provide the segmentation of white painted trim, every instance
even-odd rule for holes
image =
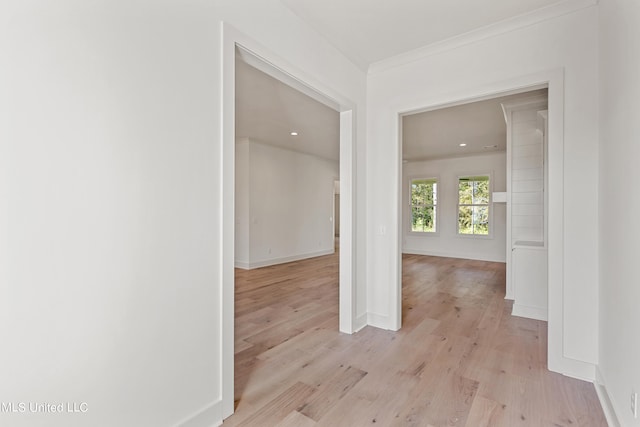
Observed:
[[[594,382],[595,378],[596,365],[586,362],[566,357],[562,358],[562,369],[561,373],[566,376],[578,379],[589,382]]]
[[[245,262],[237,261],[235,264],[236,268],[248,270],[264,267],[281,264],[302,260],[322,256],[329,255],[335,253],[335,249],[326,249],[328,250],[319,251],[308,253],[276,258],[271,258],[254,262]]]
[[[175,425],[175,427],[216,427],[222,425],[223,418],[222,417],[222,400],[218,400],[213,402]]]
[[[353,332],[357,332],[364,328],[368,324],[367,319],[367,315],[366,313],[357,317],[354,326],[355,331]]]
[[[492,204],[499,203],[507,203],[507,193],[506,191],[502,192],[498,192],[494,191],[493,193],[492,191]]]
[[[495,97],[500,95],[520,93],[548,86],[549,133],[548,138],[549,179],[548,200],[549,209],[548,234],[548,296],[549,300],[548,313],[548,369],[571,376],[593,379],[595,366],[564,357],[564,320],[563,316],[564,298],[563,286],[564,280],[564,102],[564,68],[556,68],[526,75],[516,76],[507,80],[485,84],[472,88],[462,89],[457,92],[441,94],[407,104],[390,106],[394,139],[390,143],[395,144],[397,157],[390,162],[391,167],[395,167],[395,179],[402,181],[402,142],[399,121],[403,115],[416,111],[427,111]],[[390,284],[390,315],[391,329],[400,327],[401,311],[402,264],[400,246],[390,248],[398,256],[391,259],[390,277],[395,279],[395,284]],[[400,242],[402,237],[401,215],[396,212],[402,208],[402,195],[400,186],[397,182],[391,187],[395,192],[392,196],[398,208],[391,212],[396,214],[390,218],[389,238],[392,243]]]
[[[564,357],[564,68],[548,71],[548,93],[549,127],[547,153],[548,167],[548,182],[545,201],[549,202],[546,207],[548,230],[547,234],[548,286],[548,368],[553,371],[562,373],[569,372],[570,368],[565,369],[557,362]]]
[[[235,178],[235,75],[236,45],[244,50],[243,54],[251,54],[269,66],[307,86],[318,94],[326,97],[329,106],[334,102],[338,104],[341,112],[340,169],[341,211],[340,215],[342,232],[340,258],[340,295],[355,295],[355,238],[355,208],[353,204],[353,198],[355,191],[355,108],[356,104],[308,74],[283,59],[255,40],[245,35],[226,22],[221,22],[221,108],[221,162],[219,166],[221,175],[221,196],[219,202],[221,209],[220,231],[221,235],[221,275],[220,306],[214,308],[219,310],[222,328],[219,346],[221,358],[221,363],[219,375],[222,380],[222,417],[226,418],[234,412],[234,304],[235,282],[234,275],[235,255],[234,248],[235,220],[234,216]],[[341,301],[340,306],[341,331],[351,333],[354,328],[352,323],[356,305],[355,297],[346,302]],[[347,127],[351,132],[343,132],[343,120],[349,120]],[[345,326],[341,318],[346,316],[350,324]]]
[[[514,303],[512,309],[512,315],[514,316],[527,318],[544,321],[548,321],[548,313],[547,309],[540,307],[536,307],[523,305]]]
[[[239,57],[243,62],[253,67],[291,87],[334,110],[340,111],[340,104],[336,101],[319,92],[292,75],[269,65],[269,61],[257,57],[251,52],[246,49],[242,46],[237,46]]]
[[[598,0],[566,0],[527,13],[510,18],[434,43],[372,63],[367,70],[369,74],[381,72],[413,62],[417,61],[426,57],[474,43],[493,37],[523,28],[586,8],[596,5]]]
[[[453,253],[438,251],[434,251],[415,249],[403,249],[403,254],[423,255],[449,258],[464,259],[481,261],[505,263],[505,260],[494,257],[479,255],[474,255],[458,253]]]
[[[617,416],[615,409],[613,405],[606,387],[606,383],[603,375],[601,371],[599,366],[596,366],[596,379],[594,383],[595,389],[609,427],[620,427],[621,425]]]
[[[235,41],[236,37],[232,28],[222,23],[221,28],[222,35],[221,40],[221,89],[222,93],[221,106],[221,151],[222,151],[220,168],[221,178],[221,198],[219,203],[222,211],[220,227],[221,238],[221,264],[220,268],[221,276],[220,305],[218,309],[220,314],[221,334],[220,350],[221,360],[219,375],[222,381],[221,397],[222,401],[222,419],[234,413],[234,329],[235,273],[233,268],[235,259]]]
[[[250,267],[250,263],[246,261],[243,261],[235,260],[234,265],[235,268],[244,269],[242,270],[247,270],[251,269]]]
[[[399,328],[395,329],[391,323],[390,325],[390,317],[388,316],[378,314],[370,312],[366,314],[367,320],[368,325],[382,329],[389,330],[398,330]]]
[[[354,202],[355,198],[355,181],[354,174],[356,169],[355,158],[355,117],[354,110],[340,112],[340,162],[339,166],[340,172],[340,228],[339,281],[339,331],[350,334],[356,330],[354,321],[357,304],[356,281],[354,264],[356,259],[355,236],[356,231]]]
[[[403,130],[402,125],[403,121],[402,114],[396,112],[393,124],[394,128],[392,133],[396,138],[395,142],[396,146],[395,154],[396,158],[392,160],[392,164],[397,167],[397,172],[394,177],[396,183],[390,187],[396,191],[395,198],[395,203],[396,209],[391,209],[390,226],[391,255],[395,254],[395,261],[392,257],[390,268],[390,279],[396,281],[396,286],[390,283],[391,288],[389,293],[388,310],[389,316],[386,329],[395,330],[399,330],[402,325],[402,252],[404,244],[403,207],[403,196],[404,174],[403,169],[404,165],[403,160]],[[370,319],[369,324],[375,325]],[[395,239],[393,233],[395,233]]]

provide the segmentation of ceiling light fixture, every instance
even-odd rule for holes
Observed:
[[[461,147],[465,147],[468,145],[465,143],[460,143],[459,146]]]
[[[496,145],[487,145],[482,147],[485,149],[493,149],[499,147]]]
[[[292,136],[298,136],[298,132],[294,131],[293,131],[289,134]]]

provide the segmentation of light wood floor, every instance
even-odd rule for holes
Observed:
[[[352,336],[338,333],[338,260],[336,254],[309,260],[248,271],[236,270],[236,413],[224,422],[224,426],[470,426],[607,426],[592,384],[546,371],[546,323],[510,316],[511,303],[504,300],[505,264],[411,255],[403,256],[403,327],[398,333],[367,327]]]

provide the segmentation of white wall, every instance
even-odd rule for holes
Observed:
[[[640,344],[638,329],[640,322],[640,286],[638,282],[638,255],[640,251],[640,234],[637,230],[637,224],[640,202],[633,184],[640,157],[640,107],[638,102],[640,95],[640,3],[634,1],[600,0],[599,6],[600,48],[600,173],[599,194],[600,228],[600,349],[599,370],[620,422],[622,426],[640,426],[640,420],[632,418],[629,399],[632,389],[640,393]]]
[[[597,209],[585,209],[585,201],[594,204],[594,190],[597,186],[598,150],[597,99],[597,7],[593,6],[517,30],[491,37],[447,50],[441,50],[403,65],[388,69],[382,69],[368,76],[367,141],[368,192],[367,206],[370,239],[368,243],[369,311],[375,313],[378,325],[392,327],[399,320],[389,302],[394,299],[398,277],[394,262],[398,236],[397,223],[398,209],[396,196],[398,187],[399,151],[393,142],[397,137],[398,111],[408,111],[441,102],[462,99],[472,93],[479,96],[489,94],[479,92],[488,88],[505,86],[502,82],[521,81],[527,76],[561,68],[564,78],[564,93],[558,97],[550,89],[550,105],[564,97],[564,141],[563,246],[558,248],[562,263],[564,305],[560,311],[563,317],[563,341],[559,347],[566,362],[576,361],[585,376],[594,376],[598,355],[597,319],[598,307],[598,235],[584,230],[593,230],[598,221]]]
[[[403,243],[403,253],[410,253],[501,262],[505,262],[506,240],[506,203],[491,204],[490,209],[492,217],[491,234],[490,238],[461,236],[457,232],[458,177],[466,175],[491,174],[491,191],[506,191],[506,153],[502,153],[416,162],[409,162],[403,165]],[[411,179],[438,177],[438,230],[436,234],[411,232],[410,187]]]
[[[164,426],[176,424],[205,409],[194,425],[213,425],[219,421],[221,391],[220,250],[221,232],[221,21],[226,21],[318,81],[355,103],[359,127],[358,205],[364,204],[364,137],[366,82],[365,75],[276,0],[158,0],[123,0],[88,2],[84,0],[0,1],[0,236],[0,333],[2,337],[0,402],[88,402],[87,414],[0,414],[1,425],[96,426]],[[364,209],[359,209],[358,245],[364,245]],[[364,259],[358,258],[360,287],[364,286]]]
[[[243,205],[248,199],[248,213],[243,207],[236,212],[237,240],[248,236],[248,248],[241,241],[237,245],[247,252],[248,258],[236,258],[236,266],[243,268],[254,268],[333,253],[333,222],[334,180],[339,174],[339,163],[309,155],[275,147],[249,140],[236,145],[237,160],[236,165],[236,185],[236,198],[242,200]]]

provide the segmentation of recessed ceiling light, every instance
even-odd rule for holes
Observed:
[[[460,143],[459,146],[461,147],[465,147],[468,145],[465,143]]]
[[[293,131],[289,134],[292,136],[297,136],[298,134],[298,132],[294,131]]]
[[[487,145],[482,147],[485,149],[493,149],[498,147],[498,145]]]

